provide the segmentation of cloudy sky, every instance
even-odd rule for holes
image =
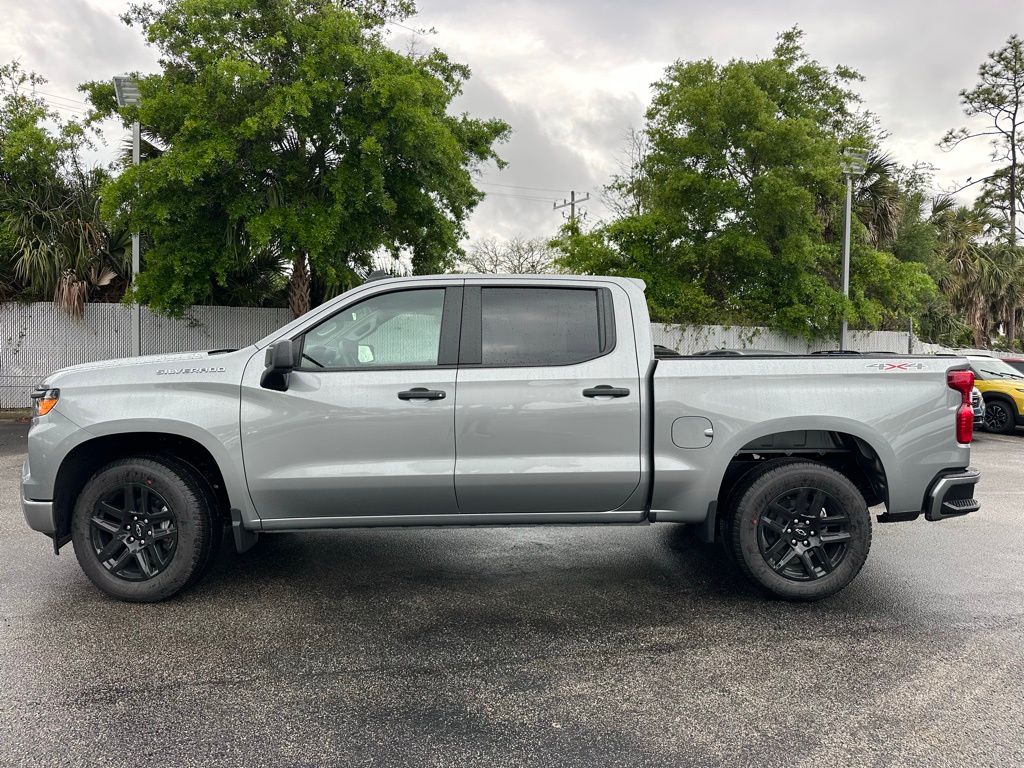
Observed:
[[[562,221],[551,205],[574,189],[594,198],[584,206],[591,221],[607,214],[596,197],[617,166],[627,130],[641,127],[651,84],[673,60],[703,58],[757,58],[769,55],[777,33],[797,23],[806,33],[806,49],[822,63],[851,65],[867,78],[859,87],[866,105],[892,134],[887,147],[902,161],[926,160],[938,166],[936,185],[947,188],[984,173],[989,155],[985,145],[965,146],[948,155],[935,147],[945,129],[963,124],[957,92],[974,84],[977,66],[1013,32],[1024,34],[1024,0],[861,0],[857,2],[774,0],[631,0],[419,0],[419,14],[403,26],[391,25],[390,36],[396,48],[438,46],[474,70],[458,108],[480,116],[499,116],[511,124],[515,134],[500,152],[509,163],[505,170],[485,169],[479,184],[489,195],[471,219],[470,236],[548,236]],[[136,30],[125,28],[117,18],[127,3],[121,0],[0,0],[0,60],[16,59],[49,78],[44,97],[69,117],[84,109],[74,88],[78,82],[133,70],[154,70],[155,58]],[[119,133],[97,155],[105,161],[114,154]]]

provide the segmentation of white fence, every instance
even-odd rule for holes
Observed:
[[[96,360],[126,357],[131,354],[130,308],[119,304],[87,304],[82,320],[76,320],[50,303],[18,304],[0,303],[0,408],[27,407],[31,390],[50,372],[62,367]],[[291,320],[293,314],[287,309],[196,306],[190,308],[181,319],[170,319],[142,309],[141,329],[142,353],[147,354],[221,348],[239,348],[262,338]]]
[[[811,341],[802,338],[784,335],[763,327],[719,326],[688,326],[660,324],[654,323],[652,327],[654,342],[687,354],[718,348],[737,349],[744,348],[805,354],[822,350],[838,348],[838,341],[828,339]],[[907,354],[929,354],[950,351],[939,345],[922,342],[907,332],[887,331],[855,331],[849,331],[848,344],[850,349],[862,352],[887,352]]]
[[[87,304],[83,320],[75,320],[49,303],[19,304],[0,304],[0,408],[26,407],[32,390],[49,372],[68,365],[130,355],[130,309],[119,304]],[[144,354],[222,348],[239,348],[262,338],[292,319],[289,309],[194,306],[180,319],[170,319],[142,310],[142,350]],[[713,326],[686,326],[654,324],[654,342],[687,354],[711,348],[752,348],[804,354],[822,349],[836,348],[834,341],[813,342],[780,334],[764,328]],[[908,338],[908,333],[852,331],[850,348],[862,351],[933,353],[945,349]]]

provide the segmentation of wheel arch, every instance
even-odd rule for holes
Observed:
[[[742,486],[745,477],[761,468],[768,462],[777,462],[781,459],[808,460],[830,467],[846,477],[857,486],[869,506],[889,503],[889,482],[882,454],[863,436],[839,429],[796,429],[789,428],[778,431],[767,431],[753,438],[745,437],[745,442],[734,452],[724,471],[714,503],[701,530],[701,538],[710,542],[718,535],[718,518],[732,501],[733,489]]]
[[[983,392],[982,397],[987,406],[988,402],[996,400],[1001,401],[1011,406],[1015,415],[1020,415],[1020,409],[1017,405],[1013,397],[1004,392],[994,391],[989,392]]]
[[[231,497],[221,467],[209,449],[193,437],[167,432],[132,431],[96,436],[77,445],[64,457],[55,478],[53,500],[53,511],[55,527],[54,543],[58,549],[70,539],[72,515],[76,499],[87,482],[100,468],[120,458],[131,456],[164,456],[188,465],[209,484],[215,495],[222,514],[227,516],[231,503]]]

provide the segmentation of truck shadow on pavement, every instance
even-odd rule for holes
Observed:
[[[235,610],[258,612],[260,604],[289,612],[297,622],[315,621],[323,633],[350,632],[361,622],[404,643],[427,644],[454,633],[464,640],[472,635],[491,635],[514,627],[533,636],[562,637],[588,631],[599,633],[690,619],[706,611],[784,610],[792,605],[766,599],[741,577],[719,546],[701,543],[690,529],[678,524],[653,527],[473,529],[376,529],[264,535],[254,550],[238,556],[228,544],[203,580],[178,599],[182,601],[233,605]]]

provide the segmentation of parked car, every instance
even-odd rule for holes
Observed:
[[[986,410],[984,400],[980,390],[975,386],[972,391],[971,399],[971,403],[975,427],[980,428],[984,428],[984,419]]]
[[[1004,362],[1014,368],[1019,372],[1024,374],[1024,358],[1002,358]]]
[[[1013,434],[1017,426],[1024,425],[1024,419],[1021,415],[1024,411],[1024,374],[1002,360],[994,357],[981,355],[972,355],[967,358],[975,376],[977,388],[981,391],[985,404],[985,426],[988,431],[1004,434]]]
[[[668,358],[683,357],[683,355],[674,349],[663,345],[655,344],[654,347],[654,354],[656,359],[663,359]]]
[[[792,356],[792,353],[788,353],[783,351],[742,348],[735,348],[731,349],[723,348],[719,349],[718,348],[692,353],[694,357],[746,356],[759,357],[782,356]]]
[[[809,353],[812,355],[824,355],[828,356],[839,355],[861,355],[886,356],[899,356],[899,353],[888,351],[874,351],[864,352],[856,350],[840,350],[831,349],[827,350],[820,350]]]
[[[101,590],[126,601],[154,601],[170,597],[200,578],[227,523],[241,552],[262,533],[359,526],[689,523],[706,542],[721,540],[747,577],[768,592],[789,599],[820,599],[847,586],[865,563],[871,541],[870,505],[886,505],[878,521],[940,520],[979,509],[972,493],[980,474],[969,466],[973,422],[970,399],[974,379],[964,358],[860,356],[830,358],[725,356],[655,358],[643,282],[622,278],[547,276],[431,276],[374,281],[341,295],[243,350],[160,355],[74,366],[48,376],[38,389],[22,479],[23,508],[28,525],[52,538],[55,551],[70,541],[83,570]]]

